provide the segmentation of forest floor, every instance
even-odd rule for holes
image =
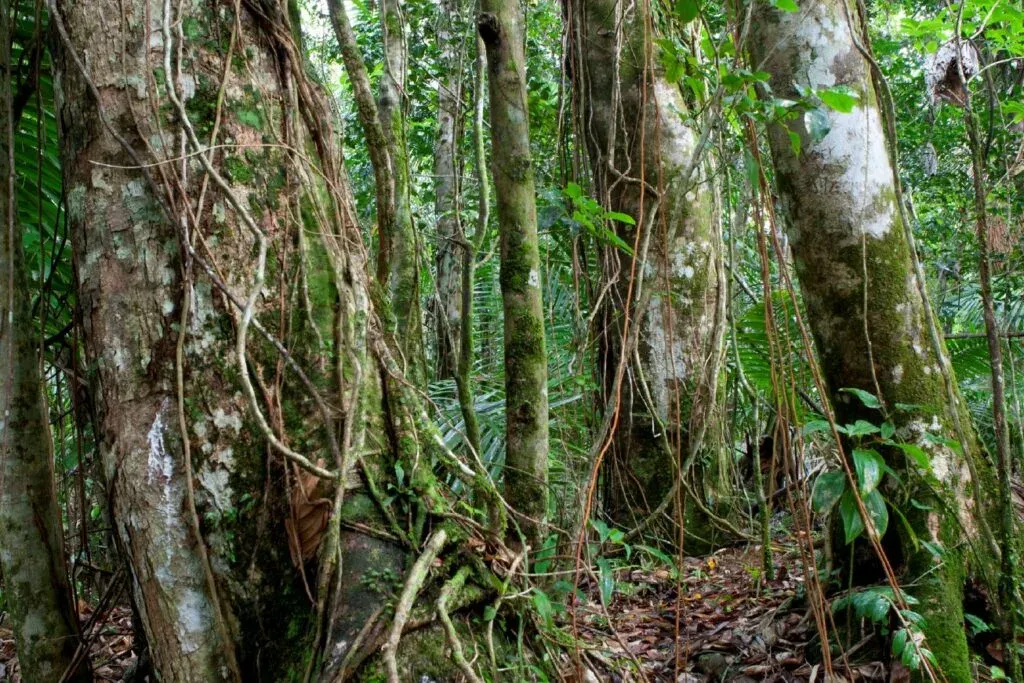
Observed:
[[[680,572],[662,568],[644,570],[636,569],[616,578],[616,590],[606,608],[601,604],[599,587],[593,582],[586,586],[590,605],[578,611],[578,632],[584,645],[585,681],[704,683],[727,681],[733,683],[843,683],[855,681],[909,682],[911,673],[899,662],[892,664],[882,649],[889,644],[869,627],[850,636],[844,653],[832,656],[833,676],[828,676],[821,662],[820,641],[804,588],[805,574],[797,539],[789,535],[773,540],[773,579],[763,578],[761,546],[729,547],[703,557],[686,557]],[[1000,680],[981,662],[975,672],[975,681]],[[569,680],[580,678],[573,672]],[[830,618],[828,628],[835,629]]]
[[[795,682],[825,681],[823,667],[809,660],[820,660],[815,625],[804,596],[805,577],[799,548],[791,538],[773,546],[774,578],[764,579],[760,546],[726,548],[704,557],[686,557],[680,572],[664,568],[630,571],[628,576],[617,577],[617,589],[607,609],[601,609],[597,586],[589,586],[592,606],[580,621],[580,637],[589,648],[585,657],[596,679],[604,681],[675,681],[679,683],[776,681]],[[852,665],[847,680],[889,681],[889,673],[883,663],[869,661]]]
[[[804,683],[858,681],[908,682],[910,673],[897,663],[893,668],[879,660],[878,639],[869,634],[847,648],[846,657],[834,657],[835,677],[828,678],[820,661],[820,644],[804,590],[805,575],[796,538],[776,538],[773,547],[774,578],[765,581],[759,546],[725,548],[707,556],[685,558],[680,570],[666,567],[622,570],[615,575],[615,589],[607,606],[603,606],[597,581],[580,581],[589,601],[578,606],[576,629],[580,641],[584,674],[581,681],[575,664],[565,656],[565,681],[630,683],[639,681],[685,683],[733,682]],[[96,682],[122,681],[135,662],[131,614],[126,606],[118,606],[92,620],[90,655]],[[0,682],[20,683],[13,634],[0,614]],[[91,607],[80,601],[83,624],[93,617]],[[983,666],[976,680],[992,680]]]

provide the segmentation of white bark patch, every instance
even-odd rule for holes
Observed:
[[[176,522],[177,510],[174,477],[174,464],[172,456],[165,444],[165,439],[167,428],[165,415],[170,405],[169,399],[165,397],[161,403],[147,436],[149,448],[147,466],[147,483],[153,484],[155,479],[162,487],[162,493],[160,507],[164,515],[164,522],[169,526],[173,526]]]
[[[182,591],[177,607],[178,634],[181,640],[181,646],[184,653],[189,654],[198,651],[203,644],[210,628],[209,607],[208,602],[203,594],[191,588]]]
[[[681,335],[673,334],[670,345],[667,327],[668,321],[663,318],[662,310],[664,304],[660,297],[652,297],[645,318],[646,328],[643,332],[648,346],[648,361],[645,365],[645,371],[659,417],[663,420],[668,420],[675,390],[682,390],[688,375],[687,355]]]
[[[683,122],[683,105],[678,88],[659,78],[654,80],[654,94],[653,103],[656,103],[660,120],[658,133],[661,139],[660,147],[663,169],[669,174],[688,165],[693,154],[694,140],[692,130]],[[653,116],[648,118],[652,125],[655,121]]]
[[[901,364],[897,364],[892,371],[892,378],[894,383],[899,384],[902,380],[904,373],[904,369]]]
[[[538,288],[540,284],[539,275],[538,271],[535,269],[531,269],[528,276],[528,286]]]
[[[861,226],[863,232],[872,238],[882,238],[888,233],[895,220],[893,203],[886,197],[892,192],[893,178],[879,113],[875,107],[856,106],[849,114],[829,112],[828,116],[831,126],[828,135],[812,148],[826,162],[844,170],[836,180],[835,191],[846,195],[844,206],[852,207],[854,214],[851,218]]]
[[[893,178],[878,108],[874,103],[864,103],[846,114],[826,109],[830,130],[821,141],[809,146],[808,152],[817,156],[826,164],[842,171],[839,176],[818,178],[821,192],[837,195],[836,204],[854,209],[848,219],[870,237],[880,238],[888,233],[895,217],[893,202],[886,197],[892,192]],[[782,35],[789,35],[800,56],[800,63],[806,66],[806,74],[797,74],[797,80],[805,80],[812,89],[826,89],[839,84],[851,86],[855,91],[867,92],[871,87],[863,68],[851,70],[851,64],[863,64],[863,59],[849,40],[849,28],[842,13],[832,3],[811,3],[807,11],[784,15],[779,29]]]
[[[236,435],[239,433],[242,427],[242,421],[237,413],[228,413],[222,408],[218,407],[215,411],[212,416],[214,424],[218,429],[223,430],[229,428],[233,430]]]
[[[204,465],[198,476],[200,484],[204,490],[208,493],[214,504],[222,513],[232,510],[233,492],[230,486],[230,473],[233,463],[233,449],[225,448],[215,453]]]
[[[91,175],[91,183],[94,189],[100,190],[107,193],[113,193],[113,188],[110,184],[106,182],[104,171],[99,168],[93,168]]]

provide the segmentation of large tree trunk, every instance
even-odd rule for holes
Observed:
[[[22,679],[28,683],[46,683],[59,680],[72,661],[79,642],[70,584],[66,573],[61,513],[56,496],[49,417],[39,370],[37,326],[30,312],[31,296],[24,267],[22,229],[14,206],[11,146],[13,134],[9,53],[10,45],[9,2],[0,2],[0,133],[0,341],[0,529],[0,567],[18,653]],[[82,666],[69,680],[84,681],[91,679],[87,666]]]
[[[330,122],[329,106],[304,73],[283,1],[245,4],[237,17],[230,6],[197,0],[163,5],[146,0],[66,1],[60,8],[62,40],[57,62],[64,169],[83,323],[101,429],[101,454],[112,497],[113,517],[132,572],[132,586],[156,667],[164,681],[313,679],[331,680],[343,670],[350,674],[380,647],[391,619],[385,599],[429,534],[442,500],[433,477],[438,436],[432,432],[415,391],[407,383],[371,299],[363,245]],[[436,656],[422,655],[404,675],[443,677],[455,666],[436,648]],[[399,492],[398,500],[384,502],[381,492]]]
[[[929,304],[917,279],[901,214],[882,118],[868,62],[856,43],[865,39],[855,3],[844,0],[805,0],[797,13],[783,13],[762,2],[751,25],[754,66],[769,72],[774,96],[799,100],[798,86],[818,90],[847,85],[860,99],[849,114],[826,110],[828,132],[815,138],[800,117],[769,127],[769,137],[782,207],[787,218],[794,263],[827,386],[842,424],[860,417],[878,423],[879,416],[839,389],[851,387],[879,394],[897,428],[896,438],[918,444],[928,452],[937,487],[929,485],[913,463],[898,451],[885,454],[889,463],[903,478],[907,496],[930,507],[903,506],[913,537],[901,524],[891,523],[886,545],[894,565],[903,569],[908,591],[920,600],[927,641],[948,681],[971,680],[962,606],[968,548],[974,551],[972,566],[983,579],[993,576],[995,501],[977,497],[977,491],[996,491],[993,470],[978,441],[950,370],[943,343],[931,326]],[[963,453],[925,438],[930,433],[960,440]],[[945,549],[940,563],[919,541],[928,541]],[[800,136],[800,154],[795,153],[789,134]]]
[[[631,253],[612,245],[601,250],[604,281],[614,286],[602,302],[600,367],[606,400],[613,394],[617,367],[625,355],[629,367],[620,393],[622,420],[610,450],[605,490],[608,512],[618,524],[633,528],[648,518],[686,473],[679,470],[707,445],[719,445],[717,404],[723,355],[724,297],[720,236],[709,186],[702,179],[695,136],[683,119],[687,112],[678,88],[665,80],[658,57],[645,40],[649,18],[641,8],[612,0],[587,0],[571,3],[568,42],[579,130],[586,143],[598,197],[605,210],[626,214],[636,221],[636,227],[619,222],[614,226],[622,240],[632,247],[640,230],[638,265],[633,270]],[[637,352],[623,348],[624,311],[630,306],[631,325],[640,325]],[[687,523],[688,548],[705,547],[710,526]],[[722,485],[714,467],[694,482],[720,495]],[[636,310],[639,278],[654,292],[642,310]],[[699,522],[701,515],[688,515],[688,522]]]
[[[500,278],[504,316],[504,347],[506,390],[506,451],[505,484],[508,502],[523,515],[518,520],[528,542],[536,548],[541,539],[547,514],[548,422],[547,362],[541,287],[535,187],[530,145],[523,34],[525,18],[517,0],[483,0],[477,30],[486,45],[493,158],[492,169],[496,194],[501,261]]]

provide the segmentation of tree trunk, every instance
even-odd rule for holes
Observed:
[[[920,600],[927,643],[948,681],[967,681],[971,676],[963,619],[962,600],[967,565],[965,547],[974,547],[972,567],[983,579],[993,575],[995,551],[991,529],[998,524],[995,501],[977,497],[977,491],[996,491],[994,472],[974,432],[964,402],[956,388],[942,340],[933,330],[929,304],[915,274],[910,244],[899,208],[886,136],[869,63],[858,46],[865,34],[855,4],[846,0],[807,0],[791,15],[761,4],[751,25],[754,68],[769,71],[773,96],[799,100],[798,87],[820,90],[846,85],[859,99],[849,114],[823,109],[829,128],[823,135],[812,135],[801,116],[769,127],[769,137],[782,209],[786,214],[794,262],[824,378],[841,424],[861,418],[878,423],[878,412],[865,409],[852,395],[838,391],[849,386],[880,395],[897,429],[895,439],[919,445],[929,454],[936,482],[928,484],[914,463],[897,451],[885,454],[889,465],[899,473],[908,489],[900,495],[930,507],[903,506],[913,536],[901,524],[891,523],[885,546],[894,565],[903,569],[909,592]],[[963,453],[927,438],[929,434],[955,438],[962,444]],[[940,562],[918,541],[926,541],[945,548]],[[796,154],[790,135],[799,136],[800,154]]]
[[[506,392],[506,452],[505,483],[507,500],[521,515],[518,521],[528,543],[536,549],[542,538],[547,515],[548,419],[547,372],[536,210],[536,196],[530,146],[524,50],[524,17],[517,0],[482,0],[477,30],[486,45],[492,143],[492,166],[498,215],[501,265],[500,276],[504,317],[504,347]]]
[[[0,200],[0,369],[0,475],[0,566],[23,679],[27,683],[46,683],[59,680],[69,667],[79,643],[79,633],[65,561],[61,514],[56,495],[49,417],[41,380],[37,326],[30,311],[31,297],[24,265],[21,224],[14,206],[12,154],[13,127],[11,110],[9,2],[0,2],[0,93],[4,94],[0,112]],[[79,681],[92,680],[87,665],[83,665],[68,680]]]
[[[719,440],[717,403],[723,356],[724,288],[721,259],[722,246],[710,189],[701,177],[696,138],[683,120],[687,111],[678,88],[665,80],[658,56],[645,41],[649,18],[642,9],[611,0],[588,0],[572,4],[568,39],[576,110],[581,137],[585,139],[599,199],[604,209],[630,216],[638,227],[617,221],[614,229],[626,245],[640,247],[635,271],[632,255],[616,245],[602,248],[603,280],[614,286],[603,302],[600,366],[606,401],[613,395],[616,369],[624,354],[629,367],[620,392],[622,419],[609,454],[606,482],[606,503],[610,516],[621,526],[634,527],[648,518],[686,473],[679,470],[697,452],[714,452]],[[704,549],[710,527],[696,515],[687,515],[687,548]],[[630,324],[640,325],[637,351],[623,349],[624,310],[631,295]],[[705,476],[690,479],[721,496],[722,486],[713,466]],[[634,310],[639,278],[654,292],[644,310]]]
[[[436,363],[439,377],[446,378],[455,375],[457,371],[461,334],[462,306],[461,288],[463,252],[468,248],[460,216],[460,185],[458,155],[462,113],[462,78],[465,41],[460,29],[459,4],[458,0],[443,0],[438,18],[438,43],[441,49],[440,67],[441,75],[438,82],[438,130],[434,153],[435,214],[437,223],[436,268],[437,311],[436,320]]]
[[[402,376],[398,353],[374,310],[358,225],[324,97],[306,76],[283,1],[245,4],[237,17],[229,7],[196,1],[161,5],[146,0],[66,2],[54,13],[62,38],[56,61],[65,181],[85,339],[101,430],[101,455],[111,493],[113,518],[132,572],[132,586],[156,669],[165,681],[336,679],[379,651],[392,616],[384,605],[430,533],[443,500],[431,470],[440,459],[420,398]],[[409,660],[403,675],[445,678],[454,666],[438,649]]]
[[[405,374],[420,386],[425,386],[426,376],[419,283],[420,245],[411,210],[412,190],[406,135],[405,115],[407,58],[407,32],[402,0],[381,0],[381,11],[384,54],[384,72],[380,79],[377,106],[391,161],[395,208],[393,224],[379,226],[381,239],[377,267],[378,282],[387,284],[396,325],[395,334],[404,355]]]

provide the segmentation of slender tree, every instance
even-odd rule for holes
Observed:
[[[684,464],[692,464],[704,445],[717,441],[718,399],[723,353],[724,292],[721,260],[722,244],[709,185],[700,172],[696,136],[684,120],[687,112],[678,88],[666,81],[645,8],[612,0],[580,0],[565,4],[569,13],[567,41],[580,135],[586,144],[597,193],[605,210],[631,218],[613,223],[623,245],[640,247],[636,256],[617,245],[603,248],[602,280],[613,288],[603,299],[598,335],[601,342],[600,368],[607,405],[620,401],[622,418],[608,456],[606,502],[610,515],[621,525],[635,527],[668,498]],[[625,310],[630,324],[640,326],[637,349],[624,348]],[[705,540],[710,529],[704,524],[686,524],[690,541]],[[697,490],[722,488],[714,476],[691,478]],[[655,292],[638,311],[635,297],[645,287]],[[618,364],[629,364],[623,387],[615,387]],[[697,522],[701,516],[691,514],[688,522]]]
[[[406,374],[421,386],[426,379],[419,283],[419,259],[416,234],[411,211],[410,183],[404,108],[406,65],[405,22],[400,1],[392,0],[382,4],[382,22],[385,38],[385,72],[380,81],[378,98],[374,100],[369,74],[343,3],[339,0],[328,0],[330,20],[340,47],[342,59],[351,83],[358,117],[365,136],[375,179],[377,217],[379,240],[376,267],[376,278],[391,305],[394,325],[392,331],[400,349]]]
[[[483,0],[477,28],[486,46],[492,143],[492,172],[495,186],[501,258],[500,280],[504,314],[504,347],[506,390],[506,449],[505,484],[507,500],[522,515],[519,521],[528,542],[536,547],[541,540],[548,507],[548,422],[547,361],[541,288],[534,174],[530,145],[523,32],[525,18],[517,0]]]
[[[384,72],[380,78],[377,106],[391,162],[395,208],[393,225],[380,225],[380,247],[377,266],[377,278],[380,283],[386,282],[396,323],[395,333],[405,358],[406,375],[422,385],[426,379],[419,278],[421,244],[413,220],[411,204],[412,189],[407,141],[406,114],[406,84],[408,63],[407,24],[402,0],[382,0],[381,9],[384,55]]]
[[[0,2],[0,194],[0,231],[0,386],[0,568],[18,652],[22,679],[28,683],[41,683],[59,680],[69,670],[79,643],[79,632],[66,570],[61,515],[56,496],[49,417],[40,375],[39,340],[30,307],[32,299],[24,266],[21,225],[14,205],[13,115],[11,110],[10,7],[7,1]],[[81,681],[92,680],[87,665],[80,666],[66,680]]]
[[[438,17],[438,41],[441,52],[439,67],[441,71],[438,81],[437,134],[434,150],[434,176],[436,225],[436,288],[437,292],[436,345],[438,375],[442,377],[453,376],[457,371],[461,333],[462,305],[462,253],[468,248],[460,214],[459,138],[462,116],[462,76],[466,42],[459,29],[460,21],[459,3],[455,0],[443,0]]]
[[[769,138],[781,204],[786,217],[793,258],[824,378],[841,424],[861,418],[876,422],[879,416],[841,388],[854,388],[877,394],[896,428],[895,438],[918,445],[929,456],[932,481],[924,476],[916,462],[897,449],[884,454],[890,467],[900,474],[907,489],[902,498],[917,502],[900,510],[908,524],[890,524],[885,544],[905,576],[902,582],[920,603],[927,643],[948,681],[967,681],[971,676],[963,618],[963,591],[968,568],[995,591],[994,562],[998,554],[992,529],[1000,528],[995,499],[986,492],[997,491],[994,471],[974,432],[926,297],[922,276],[915,272],[912,235],[901,214],[882,112],[875,86],[867,44],[856,4],[845,0],[800,1],[798,12],[786,13],[759,2],[750,33],[754,67],[771,73],[770,85],[775,96],[797,100],[803,93],[833,89],[857,99],[848,112],[821,109],[828,124],[812,132],[803,116],[769,126]]]

